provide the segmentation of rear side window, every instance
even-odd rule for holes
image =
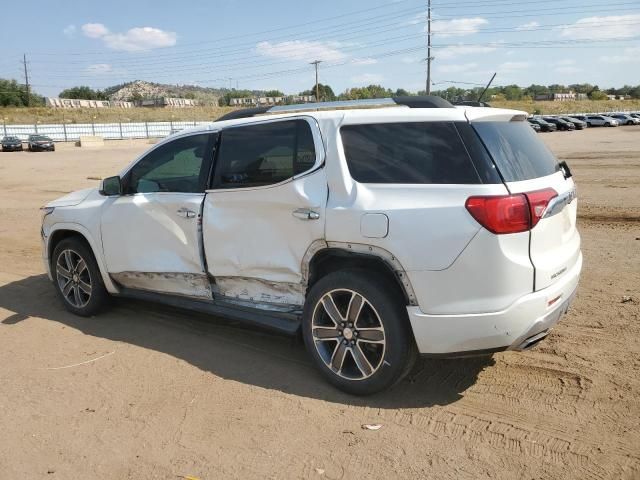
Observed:
[[[293,120],[232,128],[223,131],[221,143],[218,155],[215,188],[237,188],[263,186],[279,183],[312,168],[315,164],[316,154],[310,125],[305,120]]]
[[[347,162],[352,178],[360,183],[405,184],[477,184],[481,181],[454,124],[450,122],[418,122],[414,123],[396,123],[353,125],[341,127],[341,136]]]
[[[522,181],[547,176],[559,171],[559,167],[557,159],[537,137],[535,132],[524,122],[478,122],[472,124],[491,155],[499,171],[506,182]]]

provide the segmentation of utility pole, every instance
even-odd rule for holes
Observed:
[[[23,54],[23,62],[25,79],[26,87],[26,106],[29,107],[30,105],[30,89],[28,71],[27,65],[26,54]]]
[[[315,61],[310,63],[310,64],[315,66],[315,72],[316,82],[315,86],[316,96],[316,102],[320,102],[319,89],[318,70],[319,64],[323,62],[320,60],[315,60]]]
[[[431,52],[431,39],[432,35],[431,30],[431,0],[428,0],[427,23],[427,70],[426,91],[426,95],[431,95],[431,63],[433,59]]]

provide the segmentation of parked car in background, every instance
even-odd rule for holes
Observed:
[[[608,116],[600,115],[587,115],[585,120],[589,126],[598,126],[615,127],[619,126],[619,121],[615,119]]]
[[[52,139],[46,136],[40,135],[29,135],[28,140],[28,150],[32,152],[37,151],[55,151],[55,145]]]
[[[402,97],[384,100],[374,109],[371,100],[341,103],[341,111],[328,107],[312,112],[306,104],[282,107],[232,112],[209,125],[185,131],[159,142],[116,176],[103,179],[100,187],[73,192],[44,206],[41,233],[45,267],[61,302],[71,312],[85,317],[99,313],[110,295],[138,298],[227,317],[294,335],[301,333],[313,363],[328,381],[351,394],[371,394],[397,384],[410,370],[418,354],[456,357],[530,348],[546,336],[572,303],[581,271],[580,236],[576,227],[577,193],[569,167],[556,159],[524,121],[524,112],[480,107],[456,107],[437,97]]]
[[[558,117],[565,121],[573,124],[576,130],[581,130],[587,128],[587,123],[575,117],[564,116],[562,117]]]
[[[532,127],[534,131],[539,132],[541,131],[541,129],[540,125],[536,123],[528,122],[531,127]]]
[[[15,136],[5,136],[1,142],[3,152],[10,151],[22,151],[23,149],[21,140]]]
[[[545,132],[552,132],[557,130],[557,126],[544,120],[543,118],[539,117],[533,117],[528,119],[529,123],[537,124],[540,128],[540,131]]]
[[[614,114],[609,116],[619,121],[621,125],[636,125],[640,124],[640,119],[627,114]]]
[[[566,131],[575,130],[575,125],[562,119],[558,117],[542,117],[547,122],[556,125],[557,129],[562,131]]]
[[[630,113],[632,114],[628,114],[631,116],[635,118],[636,118],[640,119],[640,113]]]

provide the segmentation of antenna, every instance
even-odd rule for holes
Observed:
[[[484,89],[479,97],[477,101],[481,103],[482,99],[490,86],[495,78],[497,74],[497,73],[498,72],[494,73],[489,82]]]

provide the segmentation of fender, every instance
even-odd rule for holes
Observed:
[[[95,240],[87,228],[82,225],[74,223],[67,223],[65,222],[52,225],[46,238],[46,244],[47,271],[49,278],[53,279],[50,265],[51,255],[50,243],[54,233],[58,231],[73,231],[83,236],[88,243],[94,255],[104,283],[105,287],[109,293],[115,294],[119,293],[119,289],[114,283],[108,274],[99,245]]]

